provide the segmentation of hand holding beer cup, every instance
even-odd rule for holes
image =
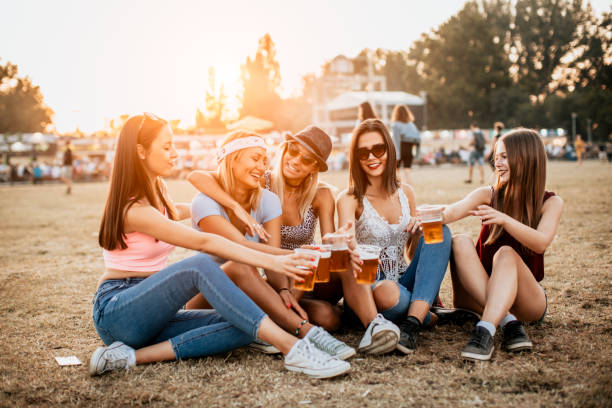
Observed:
[[[380,247],[373,245],[358,245],[356,250],[361,260],[362,264],[359,272],[356,272],[356,283],[372,285],[376,280],[380,253],[382,249]]]
[[[331,254],[329,272],[343,272],[348,270],[350,257],[349,250],[349,243],[351,236],[347,233],[329,233],[325,235],[323,240],[331,246]]]
[[[310,274],[306,276],[304,276],[304,280],[301,282],[297,280],[294,281],[294,288],[299,290],[306,291],[312,291],[314,288],[315,273],[312,270],[317,268],[320,256],[320,251],[316,250],[301,248],[296,248],[294,251],[296,254],[309,255],[312,260],[310,265],[312,269]],[[303,269],[308,269],[302,266],[298,266],[298,268]]]
[[[434,244],[443,242],[443,214],[444,206],[438,205],[422,205],[417,208],[417,216],[420,220],[424,235],[425,244]]]

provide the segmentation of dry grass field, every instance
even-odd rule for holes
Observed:
[[[548,189],[557,192],[566,203],[557,237],[545,255],[546,275],[543,283],[549,298],[549,313],[542,324],[526,328],[535,344],[532,354],[510,355],[497,348],[491,363],[467,364],[459,359],[460,350],[468,339],[471,327],[442,326],[423,333],[417,352],[411,356],[390,355],[379,357],[358,356],[351,360],[352,370],[346,375],[332,380],[315,380],[283,370],[282,359],[242,350],[210,358],[139,366],[127,372],[117,372],[90,379],[86,369],[92,351],[101,344],[91,322],[91,301],[103,264],[97,241],[97,230],[107,188],[106,184],[76,184],[72,196],[66,196],[61,185],[0,186],[0,406],[45,406],[56,405],[103,406],[145,405],[164,406],[511,406],[612,406],[612,166],[591,161],[584,164],[551,162],[549,166]],[[413,178],[418,203],[448,203],[463,197],[473,186],[465,186],[466,167],[415,168]],[[169,181],[170,190],[177,202],[190,200],[195,191],[186,181]],[[452,230],[478,236],[478,220],[467,219],[451,226]],[[53,357],[77,355],[85,365],[60,368]],[[347,182],[346,172],[325,174],[325,179],[342,189]],[[337,336],[352,345],[357,345],[362,331],[344,330]],[[446,276],[441,294],[444,304],[451,305],[450,283]],[[189,251],[177,250],[172,256],[173,262],[189,255]]]

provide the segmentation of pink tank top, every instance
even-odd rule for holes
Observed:
[[[106,268],[119,270],[139,272],[156,272],[166,267],[168,257],[174,248],[174,246],[165,242],[157,240],[152,236],[138,232],[132,232],[125,235],[126,249],[104,250],[103,255]]]

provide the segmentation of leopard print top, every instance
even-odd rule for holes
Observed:
[[[301,247],[302,245],[313,244],[316,226],[318,219],[311,205],[307,210],[301,224],[293,226],[287,225],[281,225],[281,248],[292,250]],[[265,188],[270,190],[271,182],[271,173],[267,171],[264,175],[265,181]]]

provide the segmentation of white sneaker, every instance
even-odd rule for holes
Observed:
[[[252,350],[258,351],[265,354],[277,354],[282,353],[276,347],[265,342],[259,339],[257,339],[246,347]]]
[[[92,376],[99,375],[105,372],[120,369],[126,369],[126,370],[135,365],[136,362],[134,349],[117,340],[108,347],[100,347],[96,349],[91,358],[89,368],[89,374]]]
[[[315,378],[330,378],[347,372],[350,368],[350,364],[344,361],[332,357],[324,352],[319,350],[308,341],[300,338],[285,357],[284,365],[287,370],[296,372],[300,372]]]
[[[355,349],[336,339],[325,330],[318,326],[313,326],[304,338],[317,348],[333,357],[341,360],[345,360],[355,355],[356,353]]]
[[[399,328],[393,323],[385,318],[379,313],[370,323],[358,347],[359,351],[368,354],[383,354],[394,350],[399,340],[400,334]]]

